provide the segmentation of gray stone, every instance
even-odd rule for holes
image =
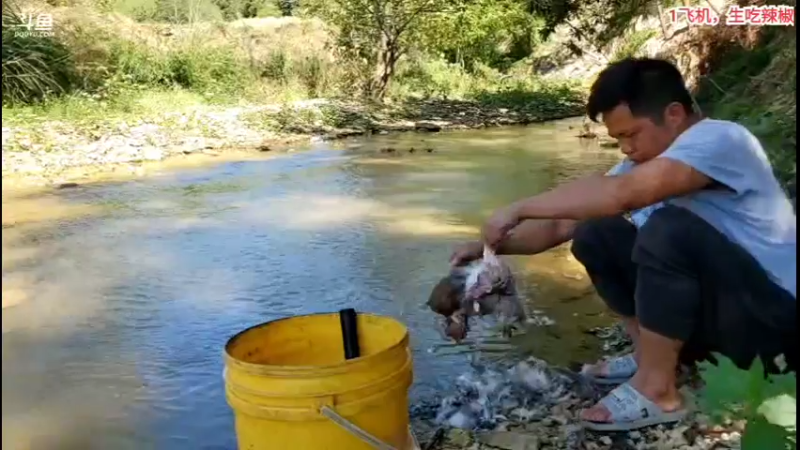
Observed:
[[[431,121],[419,121],[414,124],[414,129],[418,131],[437,132],[441,131],[443,127],[446,123]]]
[[[143,160],[156,161],[162,160],[164,157],[164,153],[160,148],[149,146],[151,147],[145,147],[141,148],[141,157]]]
[[[492,432],[478,435],[477,440],[481,443],[489,447],[507,450],[539,450],[539,439],[534,435],[510,431],[503,431],[501,432]]]
[[[461,447],[465,447],[469,445],[472,441],[472,439],[469,432],[467,431],[456,428],[448,430],[447,441],[451,444]]]

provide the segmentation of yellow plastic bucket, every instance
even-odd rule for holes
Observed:
[[[304,450],[309,449],[332,450],[353,450],[377,448],[404,450],[413,449],[416,445],[409,430],[408,391],[413,379],[412,361],[406,327],[394,319],[368,314],[359,314],[357,322],[361,357],[345,361],[339,314],[334,313],[292,317],[258,325],[238,333],[229,340],[225,348],[225,383],[227,400],[234,412],[238,449],[243,450]]]

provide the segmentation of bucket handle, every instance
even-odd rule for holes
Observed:
[[[334,409],[328,406],[323,406],[320,410],[321,414],[347,431],[378,450],[397,450],[356,425],[336,412]],[[420,447],[414,434],[409,427],[409,433],[412,443],[412,450],[419,450]]]

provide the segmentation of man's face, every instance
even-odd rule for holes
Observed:
[[[684,129],[683,125],[687,117],[683,107],[679,104],[675,103],[665,109],[663,122],[659,125],[654,122],[651,118],[634,116],[626,104],[620,105],[607,113],[603,114],[602,119],[610,136],[618,140],[622,152],[634,163],[643,163],[656,157],[666,150],[675,139]]]

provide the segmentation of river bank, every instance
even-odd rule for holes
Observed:
[[[48,185],[73,183],[97,177],[110,172],[132,176],[143,173],[146,163],[200,156],[206,159],[226,154],[284,152],[311,141],[330,140],[376,133],[413,132],[434,132],[535,123],[577,116],[583,112],[580,102],[543,102],[533,98],[528,101],[485,103],[474,101],[412,101],[394,105],[372,106],[336,100],[309,100],[283,104],[234,106],[194,105],[168,112],[141,117],[123,115],[80,120],[63,120],[41,117],[4,121],[2,132],[2,163],[4,184]]]
[[[614,449],[637,450],[679,449],[684,450],[732,449],[741,448],[741,438],[746,423],[742,421],[728,421],[723,425],[714,425],[708,416],[696,410],[682,422],[667,426],[661,425],[628,432],[596,433],[585,430],[578,424],[580,411],[593,405],[608,391],[585,381],[570,368],[554,367],[536,358],[518,358],[505,367],[488,365],[480,366],[458,378],[455,383],[455,393],[450,392],[442,399],[434,399],[412,407],[412,422],[425,450],[487,450],[492,449],[515,450],[610,450]],[[599,327],[592,331],[602,340],[605,351],[609,356],[623,354],[632,350],[632,345],[620,325]],[[694,373],[686,372],[682,389],[688,393],[697,387],[699,380]],[[477,412],[478,423],[474,424],[467,416],[471,410]]]

